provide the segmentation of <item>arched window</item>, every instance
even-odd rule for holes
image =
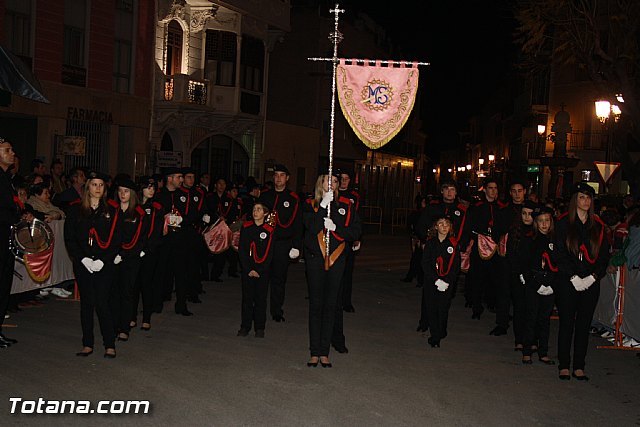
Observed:
[[[182,29],[178,22],[174,20],[168,24],[167,44],[165,74],[168,75],[181,74],[182,55],[183,33]]]

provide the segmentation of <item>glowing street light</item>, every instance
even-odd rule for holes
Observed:
[[[490,163],[491,162],[495,161],[495,155],[493,153],[489,153],[488,155],[488,159]]]
[[[595,105],[596,115],[603,124],[608,119],[610,115],[612,110],[610,102],[605,100],[598,100],[600,101],[595,101]]]
[[[546,125],[540,124],[538,125],[537,126],[537,131],[540,136],[544,135],[546,131]]]
[[[484,158],[480,158],[479,157],[478,162],[481,167],[483,165],[485,161]]]

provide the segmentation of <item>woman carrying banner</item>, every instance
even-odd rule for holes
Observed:
[[[265,222],[270,209],[264,201],[257,201],[254,205],[252,211],[253,220],[244,222],[240,234],[238,252],[241,269],[242,295],[241,316],[241,327],[236,336],[247,336],[253,324],[256,338],[264,338],[266,319],[266,309],[269,279],[269,270],[273,255],[272,242],[275,227]]]
[[[130,329],[136,325],[132,321],[133,301],[135,296],[137,300],[136,283],[142,259],[145,254],[143,250],[145,243],[147,231],[147,225],[145,221],[146,213],[140,205],[136,191],[137,187],[133,181],[125,178],[117,181],[116,197],[120,204],[121,230],[122,242],[120,250],[114,260],[116,267],[116,280],[114,284],[112,298],[112,310],[114,318],[118,341],[128,341]]]
[[[600,293],[600,280],[605,274],[609,256],[609,243],[605,236],[605,226],[598,216],[594,214],[593,198],[596,192],[587,183],[579,182],[574,185],[567,213],[560,216],[557,225],[556,241],[559,271],[558,284],[554,290],[560,319],[558,341],[559,369],[559,379],[570,380],[571,345],[572,339],[574,345],[572,377],[585,382],[589,378],[584,374],[585,360],[588,343],[589,330]]]
[[[139,181],[142,199],[141,207],[145,213],[145,226],[144,245],[141,255],[143,255],[137,280],[133,295],[133,300],[131,316],[131,324],[135,325],[137,321],[139,297],[141,293],[142,298],[143,312],[141,330],[148,331],[151,327],[151,316],[154,310],[154,302],[162,299],[162,289],[161,285],[164,269],[158,262],[159,258],[158,252],[163,234],[164,214],[163,206],[154,199],[157,188],[157,181],[149,176],[142,176]]]
[[[337,303],[340,292],[340,285],[345,265],[345,244],[359,239],[361,232],[361,223],[354,206],[348,198],[338,197],[338,176],[332,176],[331,192],[329,189],[329,175],[320,175],[316,181],[314,198],[307,201],[303,210],[305,262],[309,296],[309,320],[310,358],[306,366],[315,367],[320,362],[323,368],[333,366],[328,359]],[[327,233],[329,238],[329,254],[326,253],[326,241]],[[330,208],[330,218],[326,217]]]
[[[452,235],[452,224],[451,217],[444,213],[433,216],[434,225],[430,231],[424,250],[422,261],[422,268],[424,272],[424,285],[423,294],[430,330],[430,336],[427,343],[436,348],[440,347],[440,341],[447,336],[448,316],[452,293],[455,286],[455,281],[460,270],[460,254],[457,248],[457,241]]]
[[[522,351],[522,364],[532,364],[532,353],[537,350],[539,360],[548,365],[556,365],[548,356],[548,347],[550,324],[550,316],[553,308],[555,297],[553,288],[557,286],[555,280],[558,269],[556,250],[553,240],[554,236],[553,209],[543,206],[538,206],[533,210],[534,226],[534,236],[523,241],[520,255],[522,264],[520,279],[524,286],[525,321],[524,326],[524,345]]]
[[[94,342],[93,325],[94,311],[97,313],[105,349],[104,358],[116,358],[114,322],[109,305],[109,296],[115,273],[114,260],[120,248],[121,240],[119,227],[120,219],[120,209],[117,202],[106,199],[106,188],[107,176],[92,171],[88,176],[82,198],[71,204],[64,230],[67,250],[73,262],[74,273],[79,289],[81,300],[81,321],[83,333],[83,349],[75,355],[86,357],[93,353]]]

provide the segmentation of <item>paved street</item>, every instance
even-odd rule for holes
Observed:
[[[18,327],[6,329],[7,334],[21,341],[11,349],[0,351],[2,425],[182,425],[186,426],[287,425],[412,426],[439,425],[480,426],[555,425],[602,425],[619,426],[640,424],[639,359],[634,352],[596,349],[604,340],[592,337],[587,362],[588,383],[558,381],[556,368],[536,362],[530,366],[522,366],[519,353],[513,353],[513,337],[489,337],[494,318],[487,311],[480,321],[472,320],[460,294],[454,301],[450,317],[449,335],[439,350],[428,347],[424,336],[415,332],[418,317],[420,289],[400,281],[408,264],[408,245],[404,237],[369,235],[356,262],[354,293],[355,314],[345,314],[345,331],[349,355],[332,353],[333,369],[305,367],[308,357],[307,306],[303,263],[291,267],[285,309],[286,323],[268,322],[265,339],[235,337],[240,317],[240,279],[225,279],[222,284],[206,283],[203,304],[189,306],[196,316],[187,318],[172,313],[173,304],[165,306],[165,312],[154,317],[151,332],[134,331],[129,342],[119,343],[117,360],[104,360],[101,348],[84,360],[73,355],[82,348],[78,302],[49,300],[44,307],[30,308],[11,316],[8,322]],[[31,400],[113,400],[149,400],[153,406],[149,415],[9,415],[11,396]],[[555,358],[557,322],[552,323],[551,356]]]

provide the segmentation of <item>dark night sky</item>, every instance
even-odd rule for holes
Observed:
[[[400,47],[404,54],[404,58],[394,58],[430,62],[431,66],[421,67],[420,93],[422,98],[422,113],[425,131],[431,136],[428,154],[435,156],[441,147],[449,147],[458,141],[457,132],[466,128],[467,121],[474,112],[478,111],[509,72],[515,51],[512,40],[514,27],[509,0],[475,1],[438,1],[426,0],[398,1],[346,0],[339,3],[347,12],[359,10],[365,11],[387,30],[394,43]]]

